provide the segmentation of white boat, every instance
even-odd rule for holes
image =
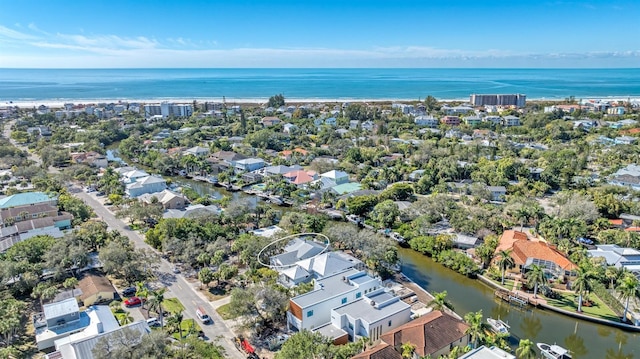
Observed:
[[[487,318],[487,321],[492,331],[499,334],[510,335],[509,332],[510,326],[506,323],[503,321],[499,319]]]
[[[571,359],[572,357],[567,349],[564,348],[555,344],[551,345],[544,343],[538,343],[536,344],[544,358],[551,359]]]

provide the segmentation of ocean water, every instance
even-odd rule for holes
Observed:
[[[0,104],[12,101],[72,101],[101,99],[116,100],[149,99],[206,99],[234,101],[251,99],[258,100],[281,93],[289,100],[354,99],[369,100],[419,100],[431,95],[439,99],[468,99],[471,93],[525,93],[528,99],[563,99],[573,95],[576,99],[610,97],[615,98],[640,97],[640,69],[0,69]]]

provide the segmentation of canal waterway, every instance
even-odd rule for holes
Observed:
[[[402,262],[402,272],[429,292],[447,291],[447,297],[454,306],[455,311],[461,315],[469,312],[481,310],[485,319],[489,317],[499,318],[511,325],[512,340],[511,344],[516,345],[518,338],[528,338],[535,342],[555,343],[573,351],[573,359],[640,359],[640,333],[634,333],[573,318],[545,310],[529,308],[522,309],[504,302],[494,297],[494,290],[478,281],[459,274],[442,266],[426,256],[407,248],[399,248],[399,256]],[[218,199],[228,195],[234,200],[247,199],[248,206],[255,206],[259,199],[255,196],[248,195],[242,192],[230,192],[207,183],[174,177],[174,182],[180,185],[187,185],[196,191],[200,196],[209,196]],[[274,209],[285,211],[293,209],[272,205]]]
[[[517,338],[527,338],[535,342],[555,343],[573,351],[573,359],[625,359],[640,358],[640,334],[625,331],[572,318],[549,311],[530,308],[522,309],[504,302],[494,297],[494,290],[478,281],[459,274],[442,266],[426,256],[407,248],[399,248],[399,254],[403,273],[429,292],[447,291],[447,297],[454,306],[455,311],[461,315],[474,311],[482,310],[484,317],[500,318],[511,326],[511,333]]]

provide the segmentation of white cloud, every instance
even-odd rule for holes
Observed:
[[[16,30],[0,25],[0,43],[9,44],[5,48],[13,51],[5,51],[0,59],[0,67],[430,67],[453,67],[458,66],[501,67],[525,66],[538,67],[553,66],[572,67],[589,66],[589,61],[601,65],[604,60],[611,60],[611,66],[629,66],[640,60],[640,51],[572,53],[521,53],[498,49],[475,50],[449,49],[419,46],[374,47],[367,49],[312,48],[307,47],[293,48],[243,47],[223,49],[213,40],[195,42],[190,39],[181,37],[158,40],[142,36],[130,37],[111,35],[49,33],[40,29],[34,24],[28,24],[30,32]]]

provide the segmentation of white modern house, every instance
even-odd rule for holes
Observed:
[[[378,340],[381,335],[411,321],[411,306],[392,295],[383,288],[378,289],[365,295],[362,298],[354,301],[331,310],[331,325],[346,332],[351,341],[355,341],[362,337],[366,337],[373,341]]]
[[[139,179],[132,183],[126,184],[125,192],[129,197],[134,198],[144,194],[160,192],[164,191],[167,187],[166,182],[163,178],[154,176],[146,176]]]
[[[354,269],[348,269],[348,270],[317,280],[313,291],[300,295],[290,299],[289,311],[287,313],[287,325],[291,328],[312,330],[331,322],[331,311],[336,308],[360,300],[366,295],[384,287],[380,279],[372,277],[365,272]]]
[[[109,331],[105,331],[98,333],[86,333],[82,332],[77,334],[72,335],[66,338],[55,341],[55,351],[46,355],[45,359],[94,359],[93,350],[102,338],[106,338],[115,342],[123,339],[125,330],[132,331],[137,334],[140,341],[143,336],[149,334],[151,331],[146,321],[138,321]],[[132,337],[125,337],[130,340]]]
[[[336,170],[331,170],[320,175],[321,178],[326,178],[333,181],[338,185],[348,183],[349,181],[349,177],[347,173],[342,171]]]
[[[108,306],[91,306],[86,311],[81,312],[75,298],[71,298],[61,301],[43,305],[43,313],[34,320],[36,342],[39,350],[42,350],[54,347],[56,341],[73,335],[77,333],[85,333],[82,335],[87,335],[98,334],[119,328],[119,324]]]
[[[241,172],[249,172],[261,169],[261,168],[265,167],[265,161],[259,158],[248,158],[246,159],[239,160],[235,162],[235,170]]]
[[[364,270],[365,266],[363,262],[354,257],[342,252],[326,252],[310,258],[303,259],[298,261],[293,265],[285,268],[281,268],[277,269],[279,276],[279,283],[286,287],[292,287],[301,283],[305,283],[314,279],[318,280],[337,273],[353,268],[360,270]]]

